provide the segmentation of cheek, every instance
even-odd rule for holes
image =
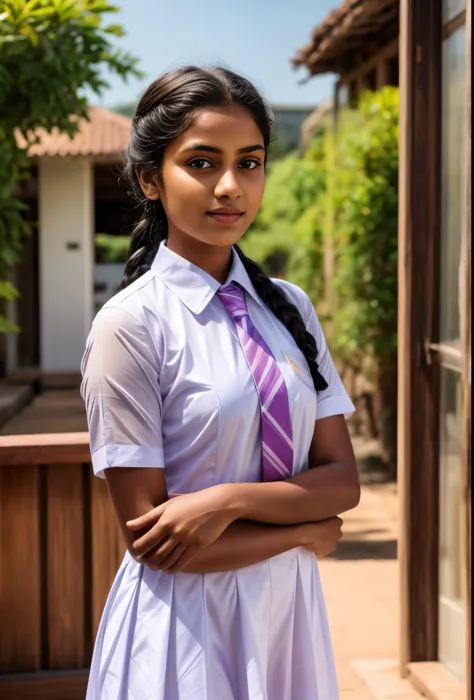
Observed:
[[[165,195],[163,199],[168,216],[172,218],[177,216],[181,218],[189,218],[201,211],[203,204],[207,196],[206,188],[204,184],[191,176],[181,169],[177,169],[165,174]]]
[[[247,208],[252,210],[254,214],[258,211],[263,197],[265,186],[265,174],[260,172],[253,177],[249,179],[246,189]]]

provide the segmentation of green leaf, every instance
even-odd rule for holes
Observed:
[[[0,315],[0,332],[3,333],[18,333],[20,330],[20,328],[4,317]]]
[[[19,295],[18,291],[14,288],[10,282],[6,281],[0,281],[0,298],[7,300],[12,300],[17,299]]]
[[[111,24],[107,26],[106,26],[103,31],[107,33],[112,34],[118,37],[122,37],[125,36],[125,32],[121,24]]]
[[[119,7],[111,5],[107,2],[92,2],[88,4],[87,11],[101,14],[106,13],[115,13],[119,12]]]

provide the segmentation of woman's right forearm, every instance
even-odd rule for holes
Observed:
[[[242,568],[265,560],[305,544],[302,527],[298,525],[294,526],[284,526],[264,524],[248,521],[234,521],[224,532],[214,544],[201,551],[181,570],[178,565],[178,570],[187,573],[206,573],[227,571]]]

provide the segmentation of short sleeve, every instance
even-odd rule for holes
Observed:
[[[103,478],[105,469],[112,467],[164,467],[164,461],[161,428],[162,403],[159,385],[159,363],[157,353],[147,329],[126,310],[116,307],[102,309],[97,315],[88,338],[81,366],[82,377],[81,394],[85,404],[90,437],[93,470],[96,475]]]
[[[305,294],[305,309],[306,313],[304,317],[307,329],[315,339],[318,349],[317,360],[319,372],[327,382],[328,386],[324,391],[318,392],[317,399],[317,406],[316,421],[330,416],[343,414],[348,417],[354,413],[355,408],[345,389],[334,364],[318,317],[312,304],[308,297]]]

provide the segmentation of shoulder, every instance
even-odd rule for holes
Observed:
[[[162,282],[152,271],[148,271],[125,289],[121,290],[107,301],[96,316],[96,320],[107,318],[107,325],[112,326],[115,319],[123,319],[129,328],[134,325],[138,326],[142,325],[154,334],[156,330],[155,326],[160,324],[160,318],[166,310],[165,288]]]
[[[121,290],[108,300],[98,313],[98,316],[107,311],[107,315],[112,316],[120,310],[135,318],[136,322],[139,323],[143,320],[144,311],[154,297],[156,297],[156,277],[150,270],[124,289]]]
[[[289,301],[295,305],[299,311],[306,325],[308,324],[312,316],[316,314],[313,305],[306,292],[298,286],[286,280],[278,278],[271,278],[272,282],[281,289],[286,295]]]
[[[159,351],[161,333],[160,312],[161,305],[159,301],[161,290],[161,283],[152,272],[147,272],[137,280],[108,300],[95,316],[89,336],[88,343],[100,341],[106,345],[113,345],[114,341],[127,342],[131,344],[152,345]]]

